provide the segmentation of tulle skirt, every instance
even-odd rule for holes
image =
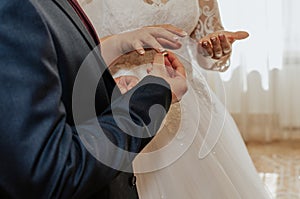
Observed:
[[[155,137],[136,158],[133,164],[134,171],[137,177],[137,186],[139,195],[141,199],[239,199],[265,199],[270,197],[261,180],[258,175],[237,127],[232,118],[224,106],[211,90],[208,86],[198,66],[193,66],[190,61],[182,60],[187,70],[188,90],[180,102],[171,106],[171,108],[159,132]],[[150,66],[148,63],[128,70],[119,70],[114,76],[125,75],[134,75],[141,78],[146,75],[146,68]]]

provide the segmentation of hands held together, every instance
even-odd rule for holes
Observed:
[[[182,96],[184,95],[187,90],[186,75],[185,70],[183,65],[173,53],[169,52],[165,56],[161,53],[157,53],[155,54],[153,63],[151,67],[147,69],[147,73],[150,75],[162,78],[169,83],[172,93],[172,103],[175,103],[181,100]],[[122,94],[126,93],[127,91],[136,86],[139,80],[136,76],[121,76],[116,78],[115,79],[116,83],[118,86]]]
[[[184,31],[171,25],[167,25],[148,26],[132,31],[122,33],[118,35],[117,43],[121,43],[121,51],[124,53],[135,51],[142,55],[145,53],[145,49],[149,48],[150,49],[155,49],[158,53],[166,51],[165,48],[166,47],[170,49],[177,49],[181,47],[181,43],[178,41],[179,37],[183,37],[188,34]]]
[[[149,74],[163,78],[170,84],[173,96],[172,101],[173,103],[179,101],[187,89],[185,71],[183,66],[178,59],[173,53],[169,52],[167,56],[163,56],[163,53],[166,52],[165,48],[173,49],[177,49],[181,47],[181,43],[179,41],[179,37],[183,37],[187,36],[187,33],[180,29],[168,24],[164,24],[162,25],[148,26],[138,29],[111,36],[101,39],[102,51],[102,55],[108,66],[109,65],[120,56],[131,51],[135,51],[141,55],[145,54],[145,49],[147,48],[156,50],[158,54],[155,55],[152,69],[147,70]],[[224,64],[230,58],[233,43],[237,40],[241,40],[246,38],[250,35],[244,31],[231,32],[227,31],[217,31],[207,35],[198,41],[198,53],[204,57],[210,58],[218,63]],[[124,76],[114,79],[120,88],[122,93],[125,93],[138,83],[138,79],[133,76]],[[224,71],[228,68],[216,67],[210,65],[207,69],[222,71]]]
[[[148,68],[148,74],[162,78],[169,83],[172,93],[172,103],[175,103],[181,100],[182,96],[186,93],[187,89],[186,76],[185,69],[183,65],[179,60],[173,53],[169,52],[167,52],[169,53],[165,56],[159,53],[157,53],[154,57],[153,66],[150,68]]]
[[[107,63],[108,65],[115,59],[125,53],[132,51],[136,51],[142,55],[145,53],[145,48],[155,49],[158,52],[164,52],[166,48],[173,49],[177,49],[181,47],[181,43],[179,41],[179,37],[183,37],[188,36],[186,32],[178,28],[168,24],[163,24],[161,25],[149,26],[115,35],[102,39],[101,40],[105,60],[109,60]],[[220,30],[209,34],[202,38],[198,42],[198,53],[204,57],[208,57],[214,60],[224,64],[230,57],[232,48],[232,44],[237,40],[241,40],[246,38],[250,35],[245,31],[241,31],[233,32]],[[114,52],[113,55],[105,56],[106,53],[105,46],[108,51]],[[204,68],[215,70],[209,67]],[[110,57],[109,59],[105,59],[105,57]],[[105,41],[110,40],[110,43]]]

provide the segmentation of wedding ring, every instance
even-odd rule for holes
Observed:
[[[163,56],[169,55],[168,54],[168,52],[169,51],[165,50],[161,52]]]

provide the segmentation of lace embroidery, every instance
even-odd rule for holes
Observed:
[[[198,0],[170,0],[164,4],[160,2],[159,6],[151,5],[141,0],[93,0],[92,2],[83,6],[94,25],[100,37],[104,37],[108,35],[114,34],[150,25],[164,24],[168,23],[183,29],[188,33],[192,32],[197,24],[200,12],[199,11]]]
[[[152,4],[158,6],[162,6],[170,1],[168,0],[144,0],[144,2],[149,4],[152,5]]]
[[[192,38],[194,38],[198,40],[210,33],[212,33],[218,30],[223,30],[223,25],[222,27],[217,0],[199,0],[200,12],[200,16],[197,24],[192,34],[191,33]]]
[[[125,31],[134,29],[149,25],[164,24],[171,24],[187,31],[194,38],[199,39],[209,33],[222,29],[221,23],[219,17],[218,6],[216,0],[169,0],[163,3],[162,0],[148,0],[152,2],[141,0],[92,0],[92,2],[83,7],[93,22],[100,37],[119,33]],[[120,70],[120,68],[129,70],[139,65],[150,63],[153,58],[153,51],[143,56],[139,56],[134,52],[128,54],[121,57],[118,62],[112,70],[113,74]],[[206,103],[212,104],[205,80],[190,69],[192,71],[187,71],[190,80],[195,88],[197,88],[197,93],[201,99],[205,99]]]
[[[221,23],[217,0],[188,0],[190,1],[182,0],[125,0],[81,0],[80,3],[87,12],[93,23],[100,37],[110,35],[148,25],[161,24],[169,23],[179,27],[190,33],[192,38],[199,39],[206,35],[215,31],[224,29]],[[167,4],[172,4],[171,6]]]

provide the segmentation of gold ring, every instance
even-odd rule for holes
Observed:
[[[167,49],[166,51],[165,49],[162,53],[163,57],[164,56],[168,55]]]

